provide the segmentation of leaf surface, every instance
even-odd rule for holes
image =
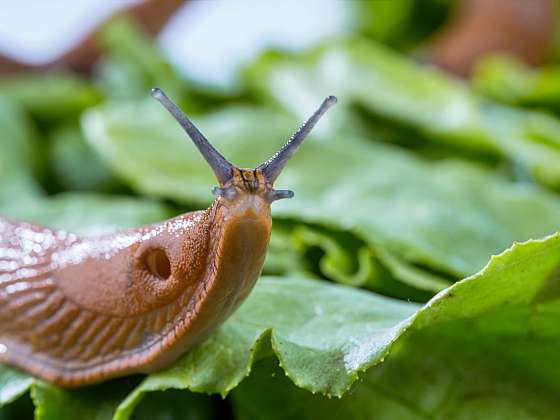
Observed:
[[[434,162],[421,159],[409,152],[349,135],[344,136],[328,130],[328,116],[316,136],[309,139],[290,163],[278,180],[278,188],[291,188],[297,193],[295,198],[274,203],[273,215],[308,223],[318,223],[339,230],[349,231],[368,244],[373,253],[380,248],[399,260],[444,273],[449,277],[461,278],[482,268],[490,255],[499,253],[514,242],[541,237],[556,231],[560,217],[560,200],[533,185],[511,183],[499,175],[476,165],[450,159]],[[172,118],[153,101],[134,104],[102,107],[88,112],[82,122],[86,137],[112,168],[136,190],[190,203],[207,203],[210,199],[209,186],[215,184],[210,169]],[[194,119],[200,128],[227,157],[240,166],[251,167],[267,159],[289,135],[288,127],[296,125],[290,117],[266,109],[237,107]],[[432,290],[437,289],[433,281],[422,287]],[[396,276],[405,276],[410,273],[393,269]]]
[[[543,400],[547,404],[538,410],[548,413],[551,407],[557,407],[554,397],[560,388],[560,371],[554,362],[560,347],[560,334],[556,326],[560,305],[557,283],[560,261],[560,235],[553,235],[545,239],[518,244],[490,261],[484,270],[446,289],[423,306],[382,297],[354,288],[297,278],[263,278],[243,306],[206,341],[182,357],[171,369],[149,376],[121,402],[116,412],[116,418],[127,418],[146,392],[185,387],[193,391],[224,394],[233,389],[248,375],[254,362],[275,356],[291,381],[301,388],[327,395],[338,396],[344,395],[362,372],[368,370],[366,382],[371,382],[423,412],[438,409],[439,405],[448,402],[450,413],[463,403],[466,411],[469,407],[468,395],[494,390],[487,398],[473,402],[485,411],[494,403],[504,404],[526,387],[537,402]],[[89,416],[97,410],[112,411],[96,402],[97,395],[104,395],[107,384],[76,391],[66,391],[34,384],[34,399],[46,413],[59,413],[60,408],[69,409],[75,405]],[[443,376],[443,385],[438,402],[418,400],[417,389],[426,381],[425,372],[432,363],[438,364],[440,360],[444,367],[449,362],[454,369],[436,370],[434,374]],[[465,376],[471,377],[451,400],[440,396],[456,386],[453,379]],[[407,373],[409,386],[397,385],[403,371]],[[388,357],[390,364],[382,363]]]
[[[408,128],[421,135],[414,139],[415,144],[426,140],[456,147],[455,154],[464,155],[467,150],[483,153],[493,153],[508,159],[515,165],[521,165],[537,180],[554,187],[560,186],[560,167],[556,164],[560,158],[560,121],[553,116],[537,111],[526,111],[498,104],[473,93],[465,84],[442,72],[419,64],[379,44],[357,40],[330,44],[301,56],[267,55],[246,72],[248,83],[262,96],[267,97],[301,119],[306,118],[309,110],[327,94],[334,94],[340,97],[338,125],[342,126],[356,113],[351,105],[358,105],[366,109],[370,116],[395,123],[402,128]]]

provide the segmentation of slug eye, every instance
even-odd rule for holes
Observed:
[[[144,256],[144,262],[147,269],[151,274],[163,280],[165,280],[169,278],[171,274],[171,265],[168,257],[164,250],[157,248],[149,249]]]

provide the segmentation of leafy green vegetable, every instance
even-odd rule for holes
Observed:
[[[349,7],[359,21],[357,30],[371,39],[333,40],[321,48],[298,55],[271,51],[249,68],[236,100],[253,105],[228,105],[231,100],[186,83],[136,24],[120,17],[106,24],[99,39],[105,51],[91,79],[61,71],[0,79],[0,214],[88,235],[160,221],[186,208],[200,208],[210,202],[213,175],[182,131],[156,101],[146,100],[150,87],[161,86],[189,112],[211,108],[219,111],[195,116],[195,122],[227,157],[240,166],[252,167],[270,157],[328,93],[339,95],[339,106],[321,122],[279,180],[279,188],[294,188],[297,197],[274,204],[274,230],[264,270],[279,277],[264,276],[243,306],[209,338],[167,370],[144,377],[135,375],[76,390],[64,390],[6,366],[0,366],[0,420],[30,418],[33,403],[37,419],[223,418],[232,402],[236,419],[490,418],[555,419],[559,410],[560,366],[557,362],[560,346],[560,234],[511,246],[516,241],[539,238],[559,230],[560,197],[535,185],[534,180],[557,189],[560,183],[560,119],[543,112],[512,106],[539,106],[558,112],[557,68],[529,69],[506,58],[489,58],[480,65],[471,86],[371,42],[372,37],[402,50],[414,47],[442,21],[450,4],[442,0],[430,0],[420,5],[407,0],[399,2],[357,2]],[[169,199],[169,208],[145,196]],[[225,402],[202,393],[229,395]],[[80,133],[77,119],[85,109]],[[129,196],[98,194],[124,192]]]
[[[442,24],[452,3],[445,0],[426,0],[420,3],[409,0],[400,0],[398,1],[362,1],[352,2],[348,4],[354,23],[356,32],[397,48],[404,49],[414,48],[417,44],[430,35]]]
[[[406,262],[382,247],[375,247],[375,251],[361,243],[352,243],[335,232],[306,225],[298,225],[293,231],[292,235],[287,239],[292,241],[291,247],[300,251],[300,255],[296,256],[304,266],[304,260],[317,259],[318,271],[325,277],[340,283],[370,289],[391,296],[415,300],[426,301],[428,295],[417,292],[424,291],[436,292],[450,285],[449,280]],[[309,271],[299,271],[287,269],[287,273],[303,273],[308,275]],[[308,255],[315,247],[320,255],[314,257]],[[402,284],[395,283],[394,278],[401,280]],[[273,229],[273,234],[276,235],[277,230]]]
[[[331,278],[340,283],[363,287],[374,274],[375,268],[372,256],[368,248],[365,247],[354,252],[349,250],[331,234],[315,229],[305,225],[299,225],[294,231],[294,246],[299,248],[303,254],[311,247],[316,247],[323,251],[324,255],[318,262],[320,270],[327,278]],[[358,257],[357,268],[355,258],[356,254]]]
[[[509,104],[534,105],[542,105],[557,108],[560,100],[560,67],[547,67],[539,69],[532,69],[513,57],[500,55],[491,55],[482,59],[475,68],[472,81],[473,88],[480,93],[498,101]]]
[[[352,41],[343,43],[334,43],[300,57],[289,57],[271,53],[247,71],[247,82],[262,96],[268,97],[301,119],[306,117],[310,109],[327,94],[333,93],[343,98],[337,111],[341,122],[347,119],[343,112],[350,113],[349,105],[358,104],[371,114],[407,127],[411,127],[431,141],[458,146],[463,150],[475,150],[486,153],[496,153],[526,167],[539,181],[552,186],[560,186],[560,168],[556,163],[560,158],[560,139],[558,131],[546,130],[544,138],[535,139],[531,132],[535,119],[546,126],[558,126],[559,121],[554,117],[534,111],[523,112],[491,102],[473,94],[465,84],[438,71],[415,63],[379,45],[369,42]]]
[[[144,97],[151,88],[158,86],[164,89],[176,100],[180,99],[184,91],[184,85],[177,73],[158,49],[150,42],[149,38],[134,21],[124,17],[119,17],[113,19],[106,24],[100,34],[100,41],[107,50],[107,54],[104,58],[99,69],[99,81],[108,96],[112,99],[124,100]]]
[[[88,193],[67,193],[46,197],[32,174],[32,162],[37,151],[29,124],[18,106],[6,98],[0,96],[0,128],[3,134],[0,138],[0,184],[0,210],[2,215],[19,220],[25,220],[82,234],[93,234],[110,232],[118,228],[132,227],[157,222],[168,217],[172,214],[160,204],[152,200],[128,197],[114,197]]]
[[[350,113],[349,105],[360,104],[371,113],[417,129],[431,139],[449,142],[468,148],[496,151],[494,141],[481,125],[482,116],[479,107],[479,101],[464,84],[436,70],[421,66],[379,44],[354,40],[349,42],[330,43],[326,46],[299,56],[289,56],[274,54],[265,55],[246,71],[247,83],[260,95],[277,103],[300,119],[306,118],[309,112],[326,94],[335,94],[340,98],[337,113],[340,122],[348,118],[344,113]]]
[[[495,257],[482,272],[446,290],[411,317],[406,318],[415,305],[398,304],[388,300],[368,301],[376,297],[347,290],[311,283],[282,280],[263,282],[243,307],[223,329],[237,322],[239,329],[231,342],[240,342],[255,327],[253,337],[262,336],[257,325],[267,325],[267,318],[274,329],[271,334],[272,348],[289,377],[301,388],[340,395],[355,377],[354,373],[382,360],[394,340],[408,328],[416,331],[410,340],[406,334],[402,339],[411,347],[403,354],[398,350],[394,365],[380,369],[380,374],[371,376],[387,386],[386,374],[398,383],[403,371],[415,372],[405,367],[418,364],[425,370],[439,359],[418,352],[417,348],[427,347],[443,358],[452,361],[458,372],[442,372],[443,391],[448,390],[452,376],[463,376],[473,369],[472,362],[477,359],[481,374],[486,371],[493,385],[485,384],[484,376],[476,375],[454,394],[446,410],[456,409],[458,405],[467,411],[473,408],[465,398],[469,393],[495,386],[502,381],[509,385],[495,397],[498,401],[523,392],[524,386],[514,387],[512,383],[546,383],[544,388],[537,386],[531,395],[537,400],[548,400],[544,412],[552,413],[559,408],[553,392],[559,385],[556,368],[551,373],[549,363],[560,343],[553,321],[559,308],[556,294],[547,291],[551,283],[557,282],[557,268],[560,261],[560,236],[553,236],[545,240],[516,245],[501,256]],[[223,383],[224,371],[219,371],[219,385],[198,373],[207,369],[206,359],[218,357],[212,350],[218,344],[211,341],[188,355],[169,372],[151,376],[138,388],[142,391],[169,386],[187,386],[194,390],[222,392],[231,386],[231,382]],[[391,392],[398,399],[420,399],[425,380],[420,369],[418,379],[412,377],[410,387],[401,392],[398,388]],[[277,299],[289,308],[295,303],[298,309],[278,313],[270,302]],[[480,411],[490,408],[484,400],[472,402]],[[240,363],[239,371],[243,372],[246,363]],[[546,340],[548,349],[542,347],[541,340]],[[219,363],[223,370],[229,363]],[[432,409],[438,409],[438,404],[433,403]],[[529,410],[532,404],[524,404]]]
[[[298,418],[302,420],[335,418],[352,420],[377,418],[396,419],[488,419],[555,419],[560,406],[554,392],[526,382],[522,376],[497,371],[483,362],[487,355],[463,347],[439,334],[410,337],[403,346],[397,346],[383,364],[366,372],[347,395],[339,399],[316,395],[295,387],[276,365],[271,357],[255,364],[251,376],[232,392],[238,418],[249,420],[274,420]]]
[[[269,246],[265,261],[263,272],[267,274],[276,275],[280,275],[285,273],[300,274],[306,274],[312,276],[309,269],[305,266],[305,262],[302,260],[300,252],[294,248],[294,243],[292,229],[278,224],[274,224],[273,229],[273,233],[270,239]]]
[[[36,407],[35,416],[36,420],[67,419],[74,419],[78,418],[86,420],[103,419],[110,419],[114,411],[116,404],[125,396],[127,391],[131,387],[118,381],[112,381],[103,385],[103,391],[98,388],[90,387],[76,390],[69,392],[49,384],[38,381],[38,383],[33,385],[31,389],[31,396]]]
[[[50,136],[52,144],[51,151],[53,166],[53,170],[57,177],[57,181],[65,190],[90,190],[99,191],[110,190],[115,183],[114,177],[110,171],[93,151],[85,141],[79,128],[73,125],[65,125],[56,129]]]
[[[118,229],[141,226],[146,224],[155,223],[170,217],[171,213],[163,206],[157,202],[146,199],[107,196],[98,194],[86,193],[66,193],[48,198],[39,197],[7,204],[0,207],[2,214],[15,220],[25,220],[83,235],[92,235],[112,232]]]
[[[25,394],[23,397],[18,399],[12,403],[6,406],[2,406],[0,409],[0,420],[30,420],[34,418],[34,407],[33,403],[29,394]]]
[[[450,285],[450,281],[442,276],[423,269],[402,259],[385,249],[378,247],[375,251],[380,262],[391,272],[394,277],[399,279],[405,284],[420,290],[435,292],[441,290]],[[409,298],[413,298],[409,291]]]
[[[396,343],[422,343],[432,349],[426,353],[396,351],[394,366],[384,369],[383,364],[369,373],[387,386],[384,376],[396,378],[391,370],[413,372],[406,367],[420,363],[424,369],[438,361],[428,354],[440,351],[454,361],[461,376],[472,370],[471,362],[476,359],[482,372],[489,370],[488,377],[496,379],[496,385],[502,377],[521,386],[513,390],[508,386],[501,391],[507,396],[510,391],[515,395],[524,385],[538,384],[544,399],[551,400],[560,387],[558,366],[552,363],[560,347],[560,338],[555,320],[558,315],[558,268],[560,264],[560,234],[543,239],[515,245],[498,257],[494,257],[483,271],[448,288],[423,307],[378,296],[347,287],[299,279],[262,279],[245,304],[209,339],[187,354],[172,369],[149,376],[119,405],[116,418],[127,418],[144,393],[172,388],[187,388],[199,392],[226,393],[237,386],[249,372],[253,362],[275,353],[289,378],[299,387],[329,395],[342,395],[358,377],[358,373],[380,363],[390,354]],[[85,397],[81,397],[83,391],[95,401],[101,390],[78,391],[69,393],[47,387],[33,393],[36,403],[54,406],[53,410],[78,406],[85,416],[105,408]],[[390,392],[402,400],[413,399],[425,379],[411,376],[409,389],[398,387]],[[481,376],[474,375],[473,383],[466,383],[456,398],[457,403],[465,402],[461,394],[469,395],[472,389],[485,383]],[[50,398],[41,397],[44,392],[50,392]],[[449,352],[447,345],[452,345],[454,350]],[[380,377],[374,374],[380,368]]]
[[[216,398],[206,396],[189,392],[169,390],[165,392],[155,392],[148,395],[140,404],[135,411],[133,415],[133,420],[168,420],[172,419],[191,420],[207,420],[213,418],[219,419],[219,414],[220,401]]]
[[[25,374],[13,369],[7,367],[3,365],[0,365],[0,406],[10,403],[20,397],[29,390],[34,381],[32,378]]]
[[[0,177],[1,184],[0,189],[0,206],[4,201],[11,200],[15,193],[19,197],[37,194],[39,190],[32,176],[32,168],[36,151],[30,124],[20,107],[6,97],[0,96],[0,130],[2,134],[0,138]]]
[[[357,27],[365,34],[381,41],[390,41],[402,35],[403,30],[412,14],[414,2],[410,0],[404,0],[397,2],[353,2],[351,11]]]
[[[350,231],[370,245],[373,255],[378,254],[395,275],[410,283],[410,270],[397,269],[396,261],[404,261],[442,272],[451,277],[461,277],[475,272],[483,266],[490,255],[498,253],[515,241],[541,237],[557,230],[560,213],[560,202],[556,197],[530,185],[513,184],[480,167],[453,160],[434,162],[424,161],[407,152],[354,137],[332,133],[322,137],[312,137],[298,153],[279,179],[278,185],[294,188],[297,198],[274,204],[274,215]],[[187,202],[207,203],[211,197],[209,188],[215,181],[205,163],[170,116],[149,101],[135,104],[107,106],[86,112],[83,123],[86,138],[112,168],[137,191]],[[288,117],[265,109],[236,107],[195,119],[201,129],[227,157],[240,166],[253,166],[265,160],[289,136],[286,132],[292,125]],[[445,286],[445,281],[432,276],[431,280],[424,279],[422,288],[432,290]]]
[[[73,73],[65,72],[54,72],[50,73],[31,73],[14,77],[0,79],[0,94],[5,95],[16,101],[34,116],[42,120],[51,120],[74,116],[86,108],[98,104],[102,98],[101,92],[91,83]]]
[[[560,345],[560,337],[554,321],[559,309],[557,284],[560,259],[560,235],[555,235],[545,239],[516,245],[498,257],[494,257],[483,271],[448,288],[419,310],[415,306],[336,286],[296,280],[263,280],[245,304],[212,339],[185,356],[172,370],[148,377],[121,407],[120,413],[126,413],[142,392],[170,387],[187,387],[192,390],[208,392],[224,392],[234,387],[245,374],[252,360],[264,357],[262,337],[267,337],[267,324],[274,327],[270,334],[271,347],[289,377],[298,387],[321,393],[341,395],[356,378],[358,372],[382,361],[392,349],[395,341],[417,348],[427,347],[427,353],[410,350],[397,350],[393,366],[374,368],[370,375],[388,388],[386,375],[399,384],[391,393],[402,400],[422,398],[421,387],[425,382],[422,369],[410,378],[410,388],[401,389],[399,383],[403,370],[409,373],[416,371],[405,367],[419,364],[424,370],[438,361],[431,353],[450,359],[457,372],[442,371],[442,375],[463,376],[474,369],[486,372],[491,384],[485,383],[483,376],[476,375],[459,390],[450,403],[450,410],[461,404],[468,410],[466,396],[477,389],[499,388],[500,381],[508,384],[497,396],[497,400],[515,395],[523,386],[515,387],[510,383],[532,385],[540,391],[532,394],[538,401],[540,393],[552,408],[559,408],[554,396],[560,386],[557,366],[552,362]],[[444,392],[450,385],[450,380],[443,377],[441,385]],[[223,350],[235,345],[234,351],[225,355]],[[273,303],[284,305],[284,310],[278,311]],[[246,349],[240,353],[239,343],[245,343]],[[480,409],[488,409],[482,399]],[[215,373],[209,378],[208,369]],[[439,408],[434,403],[431,410]]]

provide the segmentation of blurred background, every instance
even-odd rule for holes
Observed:
[[[257,1],[57,1],[46,3],[26,0],[2,3],[0,21],[0,212],[9,218],[27,220],[88,235],[159,221],[163,218],[208,205],[215,179],[177,124],[148,96],[151,88],[158,85],[177,101],[222,152],[239,166],[254,167],[275,152],[329,93],[339,97],[339,105],[321,122],[277,184],[295,190],[297,198],[275,203],[276,225],[264,273],[283,275],[295,273],[363,287],[395,297],[424,301],[449,284],[481,269],[489,258],[517,241],[540,237],[556,231],[560,214],[560,119],[560,82],[558,20],[559,3],[552,0],[376,1],[288,1],[270,4]]]
[[[150,223],[208,205],[214,180],[209,169],[173,119],[148,95],[152,87],[159,86],[186,111],[217,148],[238,166],[255,167],[276,151],[329,94],[337,95],[339,103],[318,126],[278,181],[278,188],[294,189],[296,198],[274,203],[274,231],[264,273],[282,276],[300,274],[310,278],[347,284],[404,300],[424,302],[448,285],[482,269],[490,257],[517,242],[557,232],[560,221],[560,2],[553,0],[389,0],[367,1],[314,0],[271,2],[252,0],[161,1],[55,0],[49,2],[0,0],[0,214],[89,235]]]

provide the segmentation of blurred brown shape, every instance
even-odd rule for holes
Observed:
[[[469,76],[473,66],[480,57],[491,52],[503,52],[513,54],[526,64],[537,65],[544,63],[552,47],[554,27],[554,7],[553,0],[462,0],[458,6],[457,11],[443,29],[432,46],[432,61],[437,65],[449,71],[464,77]]]
[[[69,68],[76,71],[86,73],[90,71],[92,66],[100,55],[101,51],[96,41],[97,29],[76,42],[75,46],[59,58],[49,63],[38,66],[19,62],[11,59],[0,54],[0,74],[15,73],[24,70],[36,70],[57,67]],[[146,0],[123,11],[118,12],[118,14],[125,14],[132,17],[146,32],[154,36],[158,34],[165,24],[178,8],[187,2],[187,0]],[[103,26],[103,22],[98,26]]]

